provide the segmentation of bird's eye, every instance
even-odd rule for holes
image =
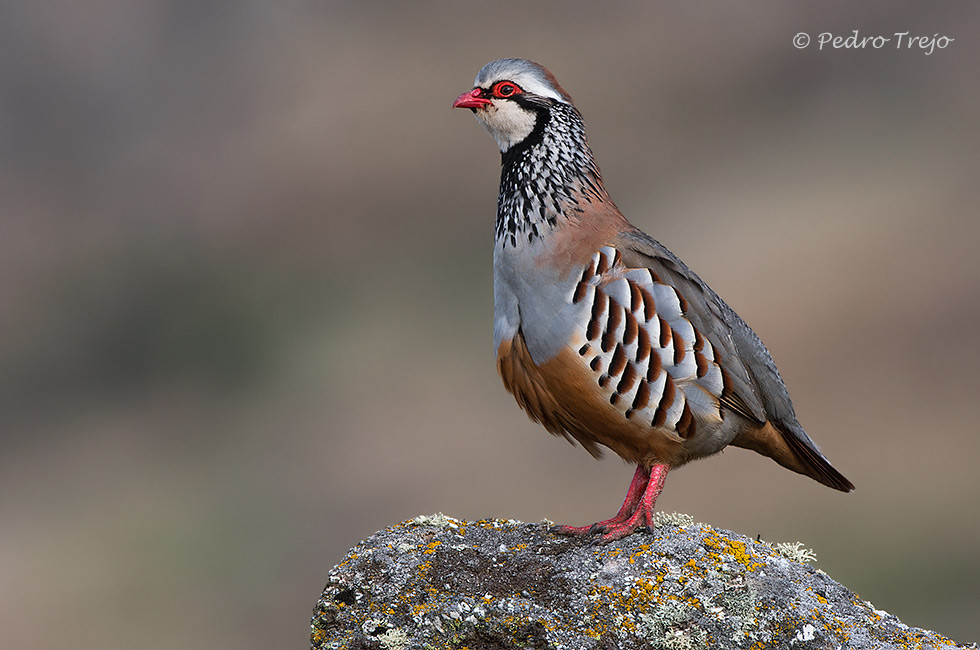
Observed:
[[[515,84],[508,82],[501,82],[493,87],[493,94],[497,97],[505,98],[510,97],[521,91]]]

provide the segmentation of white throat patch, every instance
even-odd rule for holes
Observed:
[[[514,145],[524,140],[534,129],[536,118],[535,112],[526,109],[511,101],[498,101],[485,108],[475,112],[476,119],[496,141],[501,152],[506,152]]]

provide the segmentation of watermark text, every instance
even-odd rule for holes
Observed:
[[[879,50],[886,49],[919,51],[926,55],[931,55],[934,51],[945,49],[957,39],[937,33],[931,36],[915,34],[908,31],[902,32],[897,32],[887,35],[862,35],[859,30],[853,30],[850,35],[836,35],[830,32],[824,32],[812,38],[808,32],[799,32],[793,39],[793,45],[798,49],[805,49],[814,44],[819,51],[835,49],[872,49]]]

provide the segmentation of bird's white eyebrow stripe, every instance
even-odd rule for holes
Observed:
[[[515,84],[525,92],[567,103],[570,103],[569,97],[563,95],[554,88],[554,82],[546,76],[545,71],[530,62],[512,59],[506,59],[489,63],[478,73],[474,81],[474,87],[489,88],[502,81],[508,81]]]

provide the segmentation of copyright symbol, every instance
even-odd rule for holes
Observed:
[[[804,32],[799,32],[793,39],[793,45],[798,49],[803,49],[807,47],[810,43],[810,36]]]

